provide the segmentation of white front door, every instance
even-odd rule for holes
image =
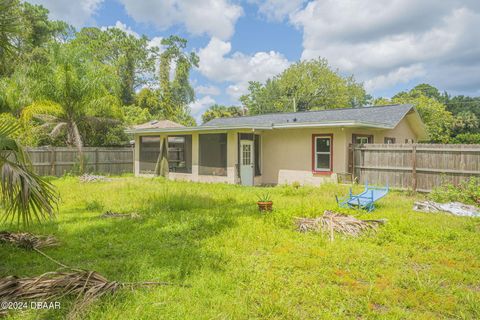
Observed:
[[[240,140],[240,176],[242,185],[252,186],[254,177],[254,165],[253,161],[254,155],[254,145],[253,141],[247,140]]]

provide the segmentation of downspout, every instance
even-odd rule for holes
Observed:
[[[253,141],[252,152],[251,156],[253,161],[252,160],[253,167],[252,182],[252,186],[255,186],[255,171],[256,167],[255,156],[255,138],[256,140],[255,134],[255,130],[253,127],[252,131],[253,135]]]

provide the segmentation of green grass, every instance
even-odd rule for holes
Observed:
[[[335,209],[334,194],[344,194],[348,188],[344,186],[255,188],[220,184],[202,184],[127,177],[108,182],[81,184],[73,177],[52,180],[60,190],[62,201],[57,221],[29,228],[32,232],[57,235],[62,246],[43,250],[50,256],[68,265],[97,271],[111,280],[126,282],[155,280],[186,284],[191,287],[168,286],[141,288],[134,291],[123,290],[113,296],[103,297],[88,309],[87,319],[317,319],[321,318],[424,319],[452,318],[469,319],[480,318],[480,219],[456,217],[446,215],[417,213],[411,210],[415,196],[393,191],[378,204],[378,209],[373,213],[348,212],[363,218],[385,218],[389,220],[378,233],[356,238],[337,237],[331,244],[326,236],[315,234],[300,234],[293,229],[293,217],[321,215],[325,209]],[[55,264],[38,254],[2,244],[0,248],[0,275],[34,276],[58,268]],[[63,299],[61,311],[12,313],[13,318],[62,318],[68,313],[72,299]],[[256,207],[257,195],[269,192],[274,203],[274,212],[260,215]],[[107,210],[125,213],[134,211],[142,215],[141,219],[102,219],[97,216]],[[16,229],[9,225],[0,229]]]

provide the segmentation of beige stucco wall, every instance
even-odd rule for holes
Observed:
[[[413,139],[414,141],[418,141],[415,134],[406,118],[404,118],[394,129],[388,130],[376,130],[361,128],[346,128],[346,134],[349,135],[348,143],[352,142],[352,134],[358,134],[373,135],[374,139],[373,143],[379,144],[383,144],[385,137],[395,138],[397,144],[401,143],[405,143],[405,139]]]
[[[321,183],[329,181],[333,182],[336,181],[335,175],[325,174],[312,174],[312,134],[333,134],[332,146],[333,150],[333,172],[344,172],[346,169],[346,161],[347,145],[345,142],[345,129],[340,128],[318,129],[308,129],[278,129],[270,131],[266,131],[262,134],[263,140],[263,169],[262,182],[265,184],[290,184],[296,182],[303,184],[310,184],[317,185]]]
[[[384,143],[384,137],[390,137],[395,138],[397,143],[404,143],[406,139],[414,139],[416,142],[416,137],[407,119],[403,119],[394,129],[390,130],[359,128],[289,129],[279,129],[266,131],[262,134],[263,140],[262,184],[289,184],[297,182],[303,184],[318,185],[325,182],[335,182],[337,178],[335,173],[344,173],[348,171],[348,146],[352,141],[352,135],[357,134],[374,135],[374,143]],[[312,171],[312,134],[333,134],[333,174],[329,175],[314,173]]]
[[[394,137],[397,143],[404,143],[405,139],[417,139],[409,123],[405,117],[393,130],[387,130],[360,128],[343,128],[337,127],[331,128],[279,129],[258,131],[254,133],[261,135],[261,176],[255,177],[254,181],[255,185],[266,184],[288,184],[295,183],[316,185],[326,182],[336,182],[336,173],[343,173],[348,171],[348,146],[352,141],[352,134],[374,135],[374,143],[384,143],[384,137]],[[192,174],[178,173],[169,173],[170,179],[204,182],[213,182],[236,183],[240,182],[236,172],[238,135],[239,131],[227,131],[227,176],[198,175],[198,132],[178,132],[170,135],[192,135]],[[313,134],[333,134],[333,174],[320,174],[312,172],[312,138]],[[139,148],[135,148],[135,174],[139,176]],[[139,136],[135,135],[136,146],[139,146]],[[248,129],[241,132],[253,132]],[[215,133],[213,132],[201,132],[205,133]],[[162,138],[167,136],[162,134]]]

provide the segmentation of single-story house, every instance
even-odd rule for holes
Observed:
[[[427,138],[425,127],[416,109],[410,104],[337,109],[305,112],[268,114],[228,118],[217,118],[196,127],[185,127],[170,121],[154,121],[128,130],[135,135],[135,175],[152,175],[159,156],[162,141],[168,141],[169,178],[202,182],[222,182],[236,184],[250,185],[299,183],[316,185],[327,181],[336,182],[338,173],[349,172],[348,157],[349,144],[382,143],[413,143]]]

